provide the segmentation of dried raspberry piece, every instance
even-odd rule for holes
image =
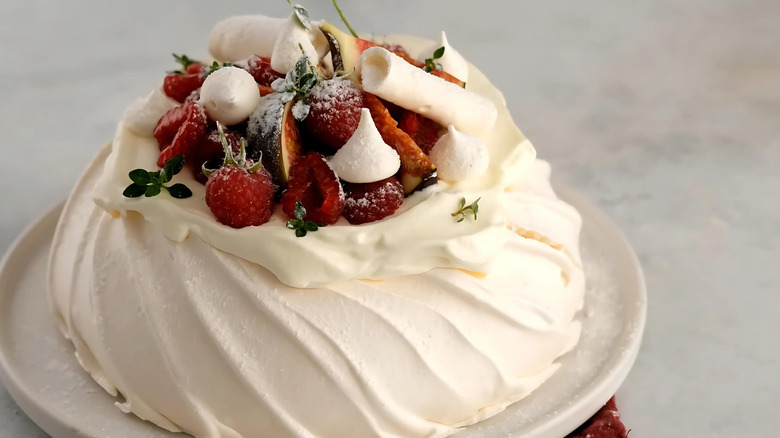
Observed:
[[[275,92],[275,90],[269,86],[261,85],[263,84],[258,84],[258,88],[261,96],[262,97],[266,96]]]
[[[281,198],[282,209],[291,219],[295,218],[294,210],[297,202],[302,203],[307,213],[304,219],[323,224],[332,224],[336,222],[341,214],[345,203],[344,191],[337,177],[322,155],[311,152],[294,162],[290,170],[288,185]]]
[[[159,121],[154,133],[162,151],[158,159],[158,166],[162,168],[171,157],[182,155],[189,156],[196,149],[204,137],[207,129],[208,121],[203,108],[195,102],[187,102],[179,107],[169,110]]]
[[[398,127],[409,135],[426,155],[429,155],[433,147],[441,136],[442,126],[432,120],[412,111],[405,111],[399,120]]]
[[[346,201],[342,215],[352,224],[361,224],[376,221],[391,215],[402,205],[404,198],[404,192],[401,184],[394,176],[379,181],[364,184],[344,183]]]
[[[600,410],[584,424],[565,438],[627,438],[628,434],[625,427],[621,421],[614,397],[612,397],[601,410]]]
[[[206,203],[219,222],[234,228],[242,228],[248,226],[256,226],[268,222],[273,212],[274,187],[270,175],[263,167],[252,174],[242,167],[222,167],[211,174],[206,185]]]
[[[259,85],[270,86],[274,80],[285,77],[284,75],[277,72],[271,68],[270,58],[254,55],[247,60],[248,70],[249,72],[254,78]]]
[[[311,92],[307,95],[306,100],[310,107],[310,111],[304,122],[305,128],[322,144],[335,151],[345,144],[353,134],[359,123],[364,102],[363,95],[350,80],[342,78],[335,78],[330,80],[323,81],[312,88]]]
[[[183,104],[185,101],[193,92],[201,87],[205,79],[205,75],[201,73],[196,73],[192,74],[171,74],[166,76],[163,82],[163,90],[166,95]]]

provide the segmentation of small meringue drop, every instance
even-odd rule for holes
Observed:
[[[257,84],[251,74],[241,68],[226,66],[214,72],[207,77],[201,89],[199,102],[204,108],[209,117],[226,125],[233,125],[243,122],[254,110],[260,102],[260,95]]]
[[[373,121],[369,110],[364,108],[361,112],[361,118],[358,126],[352,136],[329,160],[330,166],[342,180],[353,183],[366,183],[378,181],[394,175],[399,169],[401,164],[399,155],[395,150],[384,142]]]
[[[438,140],[428,156],[437,168],[439,178],[446,181],[456,182],[482,175],[487,170],[489,162],[489,155],[486,144],[477,137],[457,131],[454,126],[450,125],[447,132]]]

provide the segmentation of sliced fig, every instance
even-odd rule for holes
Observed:
[[[320,26],[320,30],[325,34],[330,46],[334,69],[338,73],[351,73],[357,71],[361,54],[368,48],[377,46],[379,45],[370,41],[355,37],[342,31],[330,23],[323,21]],[[353,80],[359,80],[358,77]]]
[[[398,124],[378,97],[372,94],[364,92],[365,103],[371,114],[373,120],[384,141],[398,152],[401,162],[400,178],[406,195],[434,184],[437,182],[436,168],[421,149],[409,135],[398,127]]]
[[[292,113],[293,101],[283,102],[281,93],[275,93],[262,97],[257,109],[250,115],[247,130],[247,157],[256,161],[262,158],[263,166],[271,173],[273,181],[277,186],[279,191],[286,187],[289,176],[290,167],[303,155],[301,137]]]

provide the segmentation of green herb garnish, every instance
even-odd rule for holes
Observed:
[[[142,169],[136,169],[129,172],[129,176],[133,183],[126,188],[123,193],[124,197],[134,198],[142,196],[149,197],[159,195],[164,187],[174,198],[187,198],[192,196],[191,190],[183,184],[179,183],[169,186],[164,185],[183,169],[185,159],[184,155],[178,155],[168,160],[165,165],[160,171],[152,172]]]
[[[286,75],[284,79],[277,79],[270,85],[276,92],[281,93],[281,100],[285,103],[294,99],[298,99],[291,110],[295,120],[302,121],[309,115],[310,107],[303,98],[321,79],[318,71],[310,62],[308,58],[303,51],[303,47],[299,44],[300,49],[303,54],[298,60],[294,68]]]
[[[302,5],[298,4],[292,4],[291,0],[287,0],[288,4],[292,7],[293,11],[301,25],[307,30],[311,30],[311,21],[308,14],[306,10]]]
[[[343,13],[337,2],[337,0],[332,0],[333,4],[337,11],[342,21],[346,26],[352,35],[353,37],[358,38],[358,35],[348,22]]]
[[[287,223],[287,228],[295,231],[296,237],[304,237],[309,232],[316,232],[320,227],[324,227],[324,225],[305,220],[306,210],[301,202],[296,202],[294,209],[294,213],[295,219],[290,219]]]
[[[221,63],[221,64],[215,60],[210,66],[206,67],[206,72],[205,77],[207,77],[213,73],[221,68],[231,66],[233,66],[233,64],[229,62]]]
[[[478,206],[478,202],[480,201],[481,197],[473,202],[467,206],[465,197],[460,199],[458,210],[450,215],[453,217],[458,217],[457,222],[461,222],[465,220],[470,212],[472,214],[475,221],[477,220]]]
[[[434,61],[441,59],[445,51],[445,47],[442,46],[434,52],[431,58],[425,59],[424,64],[425,64],[424,69],[426,72],[430,73],[434,70],[441,70],[443,69],[441,64]]]
[[[181,65],[181,67],[179,70],[169,71],[168,74],[186,74],[188,68],[192,65],[200,64],[200,62],[196,60],[190,58],[186,55],[182,54],[183,55],[178,55],[174,53],[172,55],[177,63]]]

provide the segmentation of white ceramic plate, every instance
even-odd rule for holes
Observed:
[[[530,396],[511,406],[505,412],[456,434],[458,438],[494,438],[498,437],[561,438],[584,422],[612,396],[626,377],[638,353],[646,316],[646,294],[641,269],[632,250],[620,232],[595,206],[567,188],[557,186],[558,195],[578,209],[583,217],[582,256],[588,282],[581,340],[576,348],[561,359],[561,370]],[[74,356],[72,345],[61,336],[50,315],[45,292],[45,273],[51,239],[62,205],[54,208],[26,230],[16,241],[0,264],[0,376],[8,391],[21,407],[42,429],[55,438],[176,438],[184,435],[171,433],[119,411],[113,404],[115,400],[106,393],[80,368]]]

